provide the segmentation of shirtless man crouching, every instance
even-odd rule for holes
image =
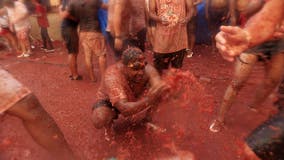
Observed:
[[[145,57],[140,49],[136,48],[129,48],[123,52],[122,59],[113,65],[107,68],[102,82],[99,90],[97,94],[97,102],[93,108],[93,113],[92,117],[95,127],[99,129],[103,127],[109,128],[114,120],[120,115],[127,117],[135,115],[144,111],[147,111],[146,118],[150,118],[153,109],[158,102],[162,95],[165,95],[165,93],[169,88],[167,84],[161,79],[159,74],[156,69],[145,61]]]

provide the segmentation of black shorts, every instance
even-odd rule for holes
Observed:
[[[77,30],[77,28],[73,27],[65,27],[61,29],[61,31],[62,37],[65,42],[66,46],[67,49],[69,54],[77,54],[79,50],[79,38]]]
[[[100,100],[95,103],[92,108],[93,111],[95,109],[98,108],[105,106],[106,106],[112,110],[116,113],[116,115],[114,119],[117,119],[119,114],[120,114],[120,111],[112,105],[112,104],[109,99],[103,99],[105,100]]]
[[[136,37],[125,39],[123,42],[123,49],[119,51],[114,48],[114,38],[109,31],[108,33],[107,31],[107,41],[110,46],[110,48],[114,51],[116,59],[118,59],[119,60],[121,56],[123,51],[128,48],[131,47],[136,47],[140,49],[144,52],[145,50],[146,32],[146,28],[143,28],[142,30],[137,33],[136,32]]]
[[[279,40],[274,40],[266,42],[263,43],[257,46],[247,50],[243,53],[255,54],[259,55],[259,58],[265,58],[270,59],[270,58],[272,55],[284,52],[284,39],[277,39]]]
[[[164,69],[168,69],[170,64],[174,68],[181,68],[183,63],[183,61],[186,51],[185,49],[181,50],[176,52],[170,53],[163,54],[165,53],[154,53],[154,64],[155,68],[159,71],[162,71]]]
[[[281,110],[281,111],[262,124],[251,133],[246,139],[247,144],[254,152],[260,159],[267,160],[284,160],[284,110]]]

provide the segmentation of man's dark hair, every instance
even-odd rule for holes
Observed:
[[[122,62],[124,65],[128,65],[131,62],[133,62],[141,56],[139,55],[143,55],[143,52],[138,48],[133,47],[126,49],[122,54],[121,60],[122,58]]]

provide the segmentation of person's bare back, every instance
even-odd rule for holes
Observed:
[[[209,0],[209,4],[210,2],[209,6],[216,9],[219,9],[227,7],[228,5],[229,0]]]
[[[250,1],[251,0],[237,0],[236,3],[236,10],[240,12],[245,10],[248,5]]]

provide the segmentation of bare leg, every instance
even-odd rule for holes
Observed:
[[[30,30],[28,30],[27,33],[27,37],[25,37],[25,39],[23,41],[25,49],[27,54],[31,54],[31,41],[29,40]]]
[[[106,55],[102,55],[104,56],[99,56],[99,65],[101,76],[103,76],[106,68]]]
[[[229,110],[236,96],[242,87],[243,85],[247,80],[251,72],[254,65],[257,60],[257,56],[250,54],[241,54],[240,59],[237,60],[235,68],[235,71],[232,82],[231,82],[226,91],[219,111],[218,113],[217,120],[210,126],[210,130],[213,132],[217,132],[221,130],[220,126],[224,123],[226,114]]]
[[[5,36],[8,41],[10,46],[13,50],[17,52],[18,51],[18,47],[17,40],[15,36],[15,35],[12,34],[14,33],[9,33],[5,35]]]
[[[77,77],[78,77],[77,64],[77,54],[75,53],[70,53],[68,56],[68,62],[69,68],[71,72],[71,75],[74,77],[72,78]]]
[[[255,97],[251,105],[249,105],[251,109],[252,108],[256,108],[263,102],[264,102],[269,95],[277,86],[281,81],[283,77],[284,69],[284,54],[282,53],[281,53],[273,56],[272,57],[270,65],[268,67],[268,71],[267,76],[264,80],[263,82],[257,90],[256,93]]]
[[[195,38],[195,33],[192,33],[190,37],[190,49],[192,52],[195,44],[196,36]]]
[[[35,141],[40,145],[48,150],[55,157],[59,160],[65,159],[67,160],[74,159],[73,154],[68,145],[62,133],[50,115],[45,111],[36,97],[32,94],[30,94],[12,107],[12,108],[7,111],[7,113],[16,116],[22,120],[25,127]]]
[[[22,53],[26,53],[27,52],[24,42],[20,40],[19,45]]]
[[[244,145],[244,149],[245,159],[243,160],[260,160],[251,149],[247,144]]]
[[[84,49],[85,57],[85,61],[87,68],[91,81],[95,82],[96,80],[93,69],[92,56],[93,58],[92,53],[92,51],[90,50],[88,46],[86,46],[83,44],[82,44]]]

